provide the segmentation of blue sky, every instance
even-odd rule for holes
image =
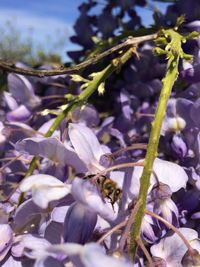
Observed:
[[[74,50],[78,48],[74,44],[70,43],[69,38],[73,33],[73,25],[75,21],[79,14],[77,7],[84,1],[80,0],[0,0],[0,27],[4,26],[7,21],[13,21],[16,28],[20,30],[23,38],[25,38],[30,34],[30,30],[34,42],[34,46],[38,46],[40,44],[47,49],[52,48],[52,44],[56,42],[60,38],[65,38],[65,43],[62,48],[59,52],[62,56],[63,60],[67,60],[66,51]],[[142,17],[145,17],[145,26],[152,22],[151,11],[138,8],[138,12],[140,13]],[[166,5],[156,4],[161,10],[165,9]]]

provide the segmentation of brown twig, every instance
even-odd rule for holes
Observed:
[[[147,148],[147,144],[140,143],[136,143],[130,146],[128,146],[124,148],[122,148],[110,154],[112,157],[117,157],[122,154],[126,152],[127,151],[139,149],[137,150],[146,150]]]
[[[151,267],[155,267],[155,264],[154,264],[152,259],[151,256],[146,248],[143,243],[140,237],[137,241],[137,245],[140,247],[149,263],[149,265],[147,266]]]
[[[188,249],[189,251],[193,251],[194,250],[187,239],[185,237],[178,229],[166,220],[160,216],[148,210],[145,210],[145,213],[153,217],[162,222],[170,229],[171,229],[181,238],[185,245]]]
[[[108,172],[112,171],[112,170],[125,168],[129,167],[127,168],[139,166],[144,166],[144,163],[142,162],[130,162],[128,163],[124,163],[112,166],[108,168],[107,168],[100,172],[96,175],[95,174],[94,179],[98,178],[99,176],[104,175]]]
[[[71,74],[80,71],[80,70],[85,68],[90,65],[97,63],[100,60],[109,55],[126,47],[131,46],[137,45],[143,42],[153,40],[157,37],[157,34],[152,34],[148,35],[139,37],[128,37],[124,42],[119,44],[115,46],[96,56],[94,56],[77,65],[67,68],[63,68],[63,66],[58,69],[50,70],[44,70],[26,69],[20,68],[15,66],[15,64],[6,62],[1,60],[0,61],[0,69],[7,72],[15,73],[30,76],[35,76],[39,77],[50,76],[69,74]]]
[[[19,155],[11,159],[5,164],[0,168],[0,172],[1,172],[11,164],[16,161],[20,159],[21,156],[22,158],[22,155]]]
[[[124,221],[118,224],[106,232],[106,233],[96,242],[100,244],[101,243],[109,236],[118,230],[126,225],[127,221],[127,220]]]

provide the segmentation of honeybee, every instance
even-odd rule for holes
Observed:
[[[109,199],[112,206],[113,208],[115,203],[115,202],[119,201],[121,197],[122,193],[122,190],[119,188],[117,183],[111,179],[104,175],[100,175],[100,176],[97,175],[97,179],[95,179],[95,182],[101,193],[104,198],[108,198]],[[87,176],[83,178],[86,179],[91,179],[95,177],[96,175],[92,174]]]

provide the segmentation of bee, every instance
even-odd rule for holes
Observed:
[[[97,176],[97,179],[95,179],[95,182],[103,197],[103,198],[107,198],[109,199],[112,206],[113,208],[115,203],[115,202],[119,201],[121,197],[122,193],[122,190],[119,188],[117,183],[111,179],[104,175],[96,175],[92,174],[85,177],[83,178],[86,179],[91,179]]]

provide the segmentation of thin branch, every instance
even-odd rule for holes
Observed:
[[[22,155],[19,155],[13,158],[5,164],[0,168],[0,172],[1,172],[11,164],[16,161],[20,159],[21,156],[22,158]],[[30,162],[29,160],[28,162]]]
[[[140,237],[137,241],[138,246],[140,247],[143,252],[149,263],[149,267],[155,267],[155,264],[154,264],[152,259],[151,256],[148,251],[144,245],[143,241],[142,241]]]
[[[155,159],[157,155],[158,146],[159,142],[161,129],[163,120],[165,116],[168,100],[170,96],[172,88],[178,76],[178,65],[181,53],[180,48],[183,40],[182,36],[173,30],[166,30],[164,37],[166,36],[170,37],[170,41],[167,45],[170,47],[170,51],[167,56],[168,61],[167,68],[165,76],[162,80],[162,88],[157,107],[154,119],[152,123],[151,131],[148,144],[146,156],[145,158],[143,171],[140,180],[140,187],[138,199],[141,205],[136,215],[134,225],[131,231],[130,245],[129,254],[133,262],[134,260],[137,248],[137,244],[136,242],[140,236],[142,221],[144,216],[146,205],[148,191],[150,184],[150,178],[152,173],[153,165]]]
[[[105,175],[106,173],[116,169],[126,168],[139,166],[144,166],[144,163],[142,162],[130,162],[128,163],[124,163],[112,166],[108,168],[107,168],[100,172],[96,175],[94,176],[94,180],[95,179],[102,175]]]
[[[48,76],[62,75],[67,74],[71,74],[77,72],[78,72],[83,69],[90,65],[97,63],[98,61],[111,54],[124,48],[131,46],[137,45],[143,42],[153,40],[157,37],[157,34],[150,34],[152,35],[148,35],[139,37],[128,37],[124,42],[117,45],[109,49],[98,55],[92,57],[74,66],[67,68],[63,68],[63,66],[62,65],[59,69],[49,70],[44,70],[26,69],[20,68],[15,66],[15,64],[6,62],[1,60],[0,61],[0,69],[7,72],[15,73],[24,75],[41,77]]]
[[[188,249],[189,251],[193,251],[194,250],[187,239],[185,237],[178,229],[166,220],[160,216],[148,210],[145,210],[145,214],[147,214],[151,216],[152,217],[153,217],[162,222],[170,229],[171,229],[181,238],[185,245]]]
[[[142,150],[146,150],[147,148],[147,144],[140,143],[136,143],[130,146],[124,147],[126,148],[121,148],[118,150],[112,153],[108,154],[109,155],[112,157],[116,157],[115,158],[128,151],[133,150],[137,150],[135,149]]]
[[[96,242],[100,244],[101,243],[109,236],[111,235],[118,230],[126,225],[127,221],[127,220],[124,221],[118,224],[106,232],[106,233]]]

